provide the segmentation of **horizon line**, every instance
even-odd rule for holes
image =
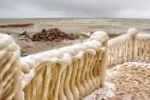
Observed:
[[[133,18],[119,17],[4,17],[6,18],[3,17],[1,18],[0,19],[150,19],[150,18]]]

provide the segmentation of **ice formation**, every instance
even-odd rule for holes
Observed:
[[[21,80],[19,67],[20,50],[19,46],[15,44],[14,40],[9,36],[4,34],[0,34],[0,100],[22,100],[23,98],[23,93],[21,85]]]
[[[25,93],[25,97],[27,100],[29,99],[33,100],[40,99],[44,98],[44,100],[55,99],[55,100],[60,99],[64,100],[69,99],[79,99],[79,97],[82,97],[101,85],[102,84],[101,77],[102,77],[101,73],[104,72],[101,67],[100,64],[103,60],[103,56],[105,52],[103,47],[102,49],[101,47],[101,43],[95,40],[91,40],[93,41],[88,41],[83,43],[72,46],[66,47],[59,49],[41,53],[35,55],[31,55],[23,58],[21,58],[21,62],[25,63],[26,68],[28,68],[28,71],[23,71],[28,73],[23,73],[24,77],[22,82],[24,89]],[[31,71],[33,70],[34,72]]]
[[[15,100],[77,100],[87,95],[99,87],[104,85],[106,68],[107,64],[110,66],[126,62],[150,62],[150,35],[138,34],[138,31],[135,29],[129,29],[125,35],[112,39],[108,41],[108,37],[106,33],[101,31],[93,33],[87,41],[70,46],[52,50],[24,57],[20,57],[20,48],[15,43],[13,39],[9,35],[0,34],[0,99],[6,100],[10,99]]]
[[[1,34],[1,47],[2,56],[1,57],[1,60],[2,65],[4,61],[9,64],[13,63],[13,65],[6,69],[13,73],[12,74],[4,71],[7,66],[3,65],[1,67],[1,80],[5,82],[0,82],[1,86],[0,91],[1,95],[1,99],[7,99],[24,100],[22,99],[29,100],[59,100],[77,100],[88,94],[92,91],[99,87],[104,85],[104,77],[106,66],[107,54],[106,56],[107,47],[103,44],[107,44],[108,38],[105,32],[99,32],[94,34],[85,42],[62,48],[44,52],[38,54],[32,55],[25,57],[20,57],[20,51],[19,47],[15,44],[13,40],[10,36]],[[6,73],[5,77],[10,76],[8,80],[2,77],[4,72]],[[7,51],[7,47],[13,48],[11,51]],[[5,61],[5,55],[9,59]],[[13,87],[11,91],[10,89],[11,83]],[[97,39],[99,38],[101,35],[102,39]],[[9,56],[8,56],[10,52],[10,54],[14,54]],[[11,59],[15,59],[12,62]],[[12,77],[14,74],[14,80]],[[9,89],[5,89],[7,86]],[[2,84],[6,83],[6,85]],[[13,83],[12,82],[17,82]]]
[[[107,65],[111,66],[119,64],[126,62],[133,61],[144,62],[142,61],[146,62],[150,62],[150,35],[146,34],[138,34],[138,31],[136,29],[132,28],[127,31],[127,34],[120,36],[116,38],[112,39],[108,41],[108,62],[109,64]]]
[[[110,98],[114,96],[115,95],[114,92],[116,89],[114,85],[115,84],[109,83],[105,83],[105,86],[94,91],[89,95],[83,98],[83,100],[103,100],[103,99],[108,100],[107,98]],[[98,99],[96,99],[96,98],[97,98]]]
[[[150,35],[148,34],[138,34],[137,36],[136,34],[135,43],[134,58],[135,61],[142,62],[140,61],[145,62],[150,62]]]

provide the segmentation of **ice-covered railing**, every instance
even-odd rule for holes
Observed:
[[[104,85],[104,77],[107,64],[107,45],[108,37],[106,33],[102,32],[95,32],[87,41],[70,46],[58,49],[48,51],[33,55],[30,55],[26,57],[20,57],[20,49],[9,35],[0,34],[0,72],[0,99],[19,100],[57,100],[77,100],[88,94],[97,88]]]
[[[130,61],[139,62],[150,62],[150,34],[138,34],[137,29],[129,29],[125,35],[112,39],[107,43],[108,37],[106,33],[102,32],[95,32],[87,41],[70,46],[41,53],[33,55],[30,55],[26,57],[20,57],[20,48],[15,43],[13,39],[9,36],[4,34],[0,34],[0,100],[43,100],[69,100],[78,99],[88,94],[97,88],[104,85],[105,72],[107,64],[110,66]]]
[[[135,36],[137,33],[138,32],[134,29],[129,29],[126,34],[123,35],[112,39],[110,41],[109,39],[108,46],[108,58],[109,66],[115,65],[118,64],[125,62],[130,61],[133,59],[134,55],[133,56],[134,46],[134,42]]]
[[[92,91],[98,88],[104,84],[104,77],[106,66],[106,56],[107,42],[108,38],[106,33],[102,32],[95,32],[90,38],[90,39],[85,42],[70,46],[45,52],[21,58],[21,62],[23,66],[22,70],[23,70],[24,77],[22,83],[24,89],[25,95],[25,99],[28,100],[77,100],[88,94]]]
[[[148,34],[138,34],[138,31],[136,29],[132,28],[128,30],[126,34],[123,35],[113,39],[109,40],[108,45],[108,65],[111,66],[119,64],[130,61],[140,61],[149,62],[150,60],[150,35]]]
[[[0,100],[22,100],[23,98],[23,93],[21,84],[21,80],[19,67],[20,50],[19,46],[17,45],[16,44],[13,39],[9,36],[4,34],[0,34]]]
[[[135,44],[134,57],[134,61],[143,62],[150,62],[150,34],[137,34],[135,38]]]

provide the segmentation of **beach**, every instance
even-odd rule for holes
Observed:
[[[42,31],[42,29],[46,29],[57,28],[64,32],[68,33],[68,34],[72,33],[76,34],[80,34],[82,32],[89,33],[97,31],[104,31],[109,34],[110,37],[117,36],[121,34],[125,34],[127,29],[131,28],[133,27],[138,29],[140,33],[145,33],[150,34],[150,20],[148,19],[119,19],[113,18],[115,19],[103,18],[105,19],[100,18],[95,19],[77,18],[79,19],[71,18],[49,18],[25,19],[21,18],[23,19],[0,19],[0,25],[14,24],[18,24],[33,23],[33,25],[25,27],[1,27],[0,30],[1,33],[5,33],[10,35],[14,38],[21,48],[22,53],[21,51],[22,56],[26,56],[30,54],[38,53],[39,52],[57,48],[61,47],[67,44],[74,44],[74,42],[74,41],[69,40],[60,42],[47,42],[38,41],[34,42],[28,39],[25,39],[21,37],[19,37],[19,34],[25,31],[26,31],[29,36],[34,36],[32,35]],[[82,41],[82,38],[75,41],[75,42]]]
[[[0,33],[7,34],[13,37],[15,41],[21,48],[21,55],[22,57],[37,53],[46,51],[71,45],[81,42],[85,42],[83,41],[87,39],[90,37],[81,35],[81,32],[87,33],[91,33],[97,31],[103,31],[107,33],[108,33],[110,39],[117,36],[125,34],[128,29],[133,27],[137,29],[138,30],[140,34],[150,34],[150,19],[113,19],[107,18],[101,19],[103,18],[97,19],[75,19],[71,18],[67,19],[60,18],[56,19],[52,18],[50,19],[42,18],[40,19],[0,19],[0,25],[2,25],[2,27],[0,27]],[[121,64],[111,68],[107,70],[106,77],[106,83],[105,87],[101,88],[98,89],[93,92],[85,97],[84,100],[148,100],[149,97],[150,99],[150,90],[149,92],[150,86],[150,73],[149,75],[150,68],[149,63],[134,63],[126,62],[128,63]],[[57,28],[64,32],[68,34],[72,34],[72,33],[79,36],[79,37],[73,40],[69,39],[64,39],[60,41],[33,41],[31,38],[36,34],[42,32],[43,29],[47,30]],[[27,36],[25,35],[23,34],[27,34]],[[27,24],[30,23],[32,24]],[[16,24],[18,25],[13,25]],[[30,26],[25,26],[28,25]]]

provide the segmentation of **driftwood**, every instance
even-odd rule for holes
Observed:
[[[10,27],[25,27],[35,25],[32,23],[28,23],[24,24],[1,24],[0,26],[1,28]]]
[[[19,39],[22,40],[31,41],[33,39],[28,35],[26,30],[25,30],[19,34]]]

